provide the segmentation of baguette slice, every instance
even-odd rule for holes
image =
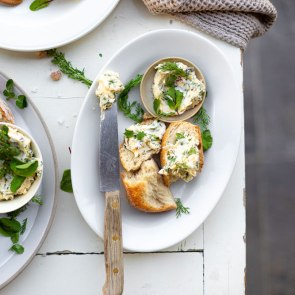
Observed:
[[[199,156],[199,169],[196,171],[200,173],[203,166],[204,161],[204,157],[202,143],[201,131],[199,127],[188,122],[182,121],[177,121],[179,122],[174,122],[170,124],[165,133],[162,140],[162,147],[161,151],[160,156],[161,167],[163,167],[167,164],[168,148],[175,143],[176,139],[176,133],[188,132],[192,136],[197,138],[199,142],[198,148]],[[176,181],[180,178],[172,174],[167,175],[163,175],[163,180],[165,185],[169,187],[171,183]]]
[[[119,154],[121,163],[125,170],[130,171],[134,171],[138,170],[143,162],[152,158],[153,155],[159,153],[160,151],[160,147],[158,151],[151,149],[147,151],[140,151],[140,155],[136,157],[135,157],[133,153],[124,146],[124,141],[120,146],[119,150]],[[149,125],[153,123],[156,119],[154,118],[149,118],[142,122],[141,125]]]
[[[176,204],[173,196],[169,188],[163,184],[162,176],[158,174],[159,169],[156,163],[153,159],[151,159],[142,163],[142,164],[139,170],[135,172],[125,172],[121,173],[121,177],[127,194],[127,198],[130,204],[137,209],[142,211],[149,212],[161,212],[176,209]]]
[[[10,109],[4,100],[0,99],[0,122],[2,122],[14,124],[14,117]]]

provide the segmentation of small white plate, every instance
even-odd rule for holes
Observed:
[[[120,0],[55,0],[50,3],[48,7],[37,11],[31,11],[29,7],[33,0],[28,0],[15,7],[11,7],[0,5],[0,48],[21,51],[32,51],[43,50],[61,46],[76,40],[89,32],[101,23],[111,12]]]
[[[17,276],[31,261],[42,244],[48,232],[52,222],[55,210],[56,204],[57,170],[55,153],[48,130],[37,109],[24,91],[15,83],[15,91],[16,95],[25,94],[28,100],[28,107],[22,110],[16,107],[13,100],[7,102],[14,115],[16,124],[21,127],[34,137],[42,153],[44,166],[42,183],[39,192],[42,195],[43,205],[30,204],[27,210],[20,214],[21,215],[17,218],[20,222],[27,217],[27,227],[25,233],[20,236],[20,243],[24,246],[25,250],[23,254],[18,255],[8,250],[12,244],[9,238],[0,236],[0,289]],[[5,85],[8,78],[0,72],[0,97],[3,97],[2,93],[5,88]],[[0,218],[6,216],[6,214],[0,214]]]
[[[182,30],[158,30],[146,34],[132,41],[119,51],[115,55],[98,74],[99,77],[105,70],[112,70],[118,72],[123,83],[127,82],[139,73],[144,73],[147,67],[156,60],[168,56],[176,56],[186,58],[198,66],[204,75],[207,83],[208,96],[205,102],[205,106],[211,118],[211,123],[210,127],[214,140],[212,148],[205,153],[205,161],[203,171],[196,179],[189,183],[180,181],[172,185],[172,191],[175,197],[181,198],[184,205],[190,208],[190,215],[184,215],[177,219],[174,211],[158,214],[149,214],[138,211],[130,206],[126,200],[124,191],[121,187],[123,244],[124,248],[134,251],[154,251],[168,247],[181,241],[199,227],[215,206],[220,198],[229,180],[236,161],[241,134],[242,102],[241,91],[237,84],[230,64],[222,53],[213,43],[197,34]],[[96,83],[94,83],[88,93],[79,115],[74,135],[72,150],[72,178],[75,198],[82,215],[91,228],[101,237],[103,237],[104,195],[99,191],[98,152],[99,127],[100,113],[97,99],[95,95]],[[118,116],[119,136],[119,142],[122,142],[123,133],[126,128],[133,124],[132,120],[126,119],[120,111]],[[140,101],[138,88],[130,93],[130,97]]]

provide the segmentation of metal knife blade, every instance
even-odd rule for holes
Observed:
[[[101,117],[100,126],[99,144],[100,148],[99,159],[99,169],[100,191],[104,192],[108,192],[115,191],[120,189],[120,174],[119,163],[118,140],[118,134],[117,111],[117,104],[115,103],[112,107],[104,112],[104,118]]]

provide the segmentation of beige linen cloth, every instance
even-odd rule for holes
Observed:
[[[263,35],[272,25],[276,19],[277,15],[277,11],[270,1],[266,0],[143,0],[151,13],[156,14],[167,14],[171,15],[175,18],[216,37],[242,49],[245,49],[250,39],[256,37]]]

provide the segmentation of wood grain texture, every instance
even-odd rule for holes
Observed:
[[[113,192],[106,192],[105,195],[106,206],[105,207],[104,230],[104,250],[105,258],[106,280],[103,289],[103,295],[120,295],[123,293],[124,279],[123,257],[122,236],[122,230],[120,208],[120,202],[119,191],[115,191]]]

